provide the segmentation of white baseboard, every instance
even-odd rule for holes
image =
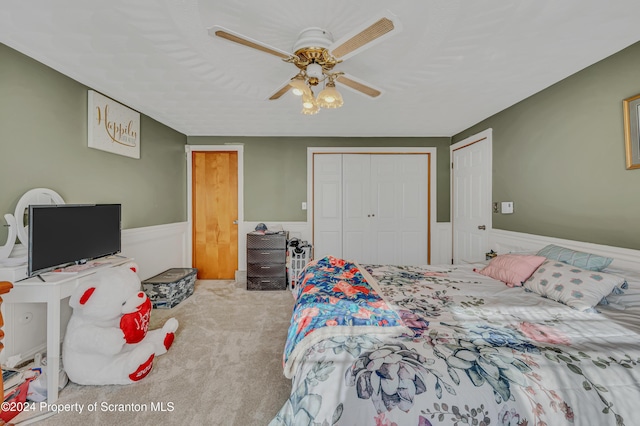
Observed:
[[[569,248],[575,250],[591,253],[612,258],[614,259],[610,266],[612,268],[632,270],[640,272],[640,250],[636,250],[583,242],[543,236],[496,229],[493,229],[490,234],[489,243],[491,248],[499,254],[503,254],[511,252],[536,252],[547,245],[552,244]]]

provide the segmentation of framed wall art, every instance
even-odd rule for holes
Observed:
[[[640,113],[640,94],[623,100],[624,126],[626,165],[626,169],[640,169],[640,123],[639,119]]]
[[[88,90],[88,147],[138,159],[140,158],[140,114],[133,110],[93,90]]]

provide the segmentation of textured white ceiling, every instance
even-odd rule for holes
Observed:
[[[87,85],[187,135],[288,136],[450,136],[584,68],[640,40],[640,0],[395,0],[318,1],[296,0],[108,0],[0,0],[0,41]],[[376,100],[343,88],[344,107],[334,110],[322,110],[315,116],[300,115],[300,99],[288,93],[275,102],[266,99],[296,73],[295,66],[265,53],[209,36],[206,28],[219,25],[290,53],[301,30],[314,26],[329,30],[337,40],[375,15],[388,10],[399,18],[403,30],[352,57],[335,67],[384,91]]]

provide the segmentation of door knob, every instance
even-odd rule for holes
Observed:
[[[486,230],[486,226],[484,225],[479,225],[478,228],[480,230]]]
[[[238,220],[234,220],[233,223],[235,225],[239,224],[238,223]]]

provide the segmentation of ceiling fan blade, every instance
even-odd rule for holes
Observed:
[[[381,91],[370,86],[350,76],[342,74],[337,77],[336,80],[339,83],[349,88],[359,92],[370,97],[375,98],[381,95],[382,93]]]
[[[292,88],[289,84],[289,80],[288,82],[272,95],[267,99],[272,100],[276,100],[283,96],[286,93]]]
[[[286,59],[292,56],[291,54],[279,49],[232,31],[220,26],[214,26],[208,29],[208,34],[213,37],[219,37],[235,43],[261,51],[281,58]]]
[[[365,49],[370,47],[391,36],[402,30],[402,27],[398,17],[387,11],[376,16],[357,29],[341,38],[330,46],[329,51],[335,58],[343,60]]]

